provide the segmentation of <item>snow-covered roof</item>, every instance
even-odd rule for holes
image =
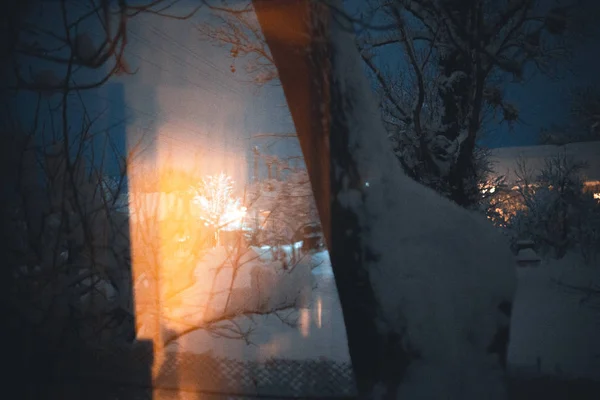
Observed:
[[[588,165],[584,172],[585,179],[588,181],[600,181],[600,141],[589,142],[573,143],[562,146],[550,145],[527,146],[521,147],[510,147],[494,149],[492,151],[491,159],[494,171],[500,175],[505,175],[508,181],[514,183],[517,179],[515,175],[519,159],[522,158],[527,161],[528,168],[532,168],[536,173],[544,166],[546,157],[551,157],[563,152],[577,161],[586,162]]]

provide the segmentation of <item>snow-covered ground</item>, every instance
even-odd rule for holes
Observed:
[[[211,352],[215,356],[244,360],[265,360],[269,358],[304,359],[317,359],[323,357],[339,361],[349,361],[344,324],[336,288],[327,252],[320,252],[306,258],[303,262],[315,266],[312,270],[312,289],[310,302],[306,306],[290,312],[282,312],[277,315],[264,315],[254,316],[252,321],[245,317],[241,317],[236,320],[242,327],[249,327],[251,323],[254,329],[250,337],[251,344],[247,344],[242,340],[212,337],[207,331],[198,330],[179,339],[169,350],[176,351],[187,351],[200,353]]]
[[[218,321],[233,315],[260,314],[291,307],[306,307],[309,303],[313,284],[312,279],[310,257],[294,265],[290,263],[291,246],[283,250],[288,256],[287,269],[281,261],[272,259],[269,249],[253,247],[238,252],[224,247],[216,247],[207,252],[195,265],[185,268],[186,264],[178,261],[177,256],[165,257],[161,265],[162,286],[161,323],[163,328],[175,334]],[[145,297],[141,290],[148,286],[146,276],[141,276],[136,282],[136,293],[141,300]],[[153,324],[146,324],[142,315],[138,335],[144,335]],[[146,314],[149,322],[153,321],[152,314]],[[240,321],[240,325],[245,325],[248,321]]]
[[[593,285],[600,289],[600,267],[583,265],[576,255],[571,255],[560,261],[546,262],[538,267],[518,269],[518,289],[513,310],[511,341],[509,349],[509,362],[511,369],[518,373],[545,374],[560,374],[566,377],[600,378],[600,301],[589,300],[581,302],[583,293],[555,283],[559,281],[571,286],[586,287]],[[198,331],[182,337],[170,350],[201,353],[210,352],[215,356],[244,360],[264,360],[270,357],[292,359],[310,359],[327,358],[339,361],[349,361],[343,319],[327,251],[312,255],[311,263],[317,266],[312,271],[314,285],[310,306],[297,311],[298,327],[290,327],[274,315],[260,316],[254,319],[255,329],[251,336],[252,344],[248,345],[240,340],[216,338],[203,331]],[[249,323],[242,318],[243,325]]]
[[[532,268],[519,268],[518,273],[519,284],[513,310],[511,340],[509,348],[509,362],[515,373],[554,375],[569,377],[592,378],[600,379],[600,296],[585,298],[584,292],[573,287],[588,288],[593,287],[600,291],[600,268],[596,265],[584,265],[576,254],[570,254],[562,260],[545,262],[540,266]]]

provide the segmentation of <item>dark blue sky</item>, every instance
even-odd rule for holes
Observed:
[[[508,99],[519,107],[521,122],[515,125],[511,130],[504,124],[494,127],[490,127],[492,131],[482,140],[482,144],[492,147],[499,147],[533,145],[538,144],[538,135],[541,128],[549,127],[553,124],[560,124],[568,122],[570,105],[570,93],[572,89],[593,84],[600,84],[600,77],[598,73],[600,65],[600,41],[596,38],[583,45],[573,48],[573,57],[565,61],[565,66],[572,70],[557,80],[550,79],[546,76],[539,74],[525,83],[507,85],[505,94]]]

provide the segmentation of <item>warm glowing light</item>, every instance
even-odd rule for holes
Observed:
[[[127,149],[127,183],[130,217],[129,221],[132,271],[136,329],[136,340],[152,340],[155,359],[152,367],[159,370],[162,364],[159,360],[170,337],[193,328],[203,329],[203,316],[210,313],[208,295],[212,290],[220,296],[226,290],[227,271],[220,274],[217,280],[213,267],[220,261],[221,249],[215,243],[214,230],[220,225],[210,218],[200,219],[202,207],[192,201],[203,192],[189,192],[210,176],[218,176],[221,172],[235,182],[235,190],[243,188],[247,175],[246,149],[234,124],[230,124],[232,115],[241,115],[246,106],[244,98],[227,92],[217,93],[208,100],[206,92],[168,79],[160,79],[156,71],[142,68],[136,81],[123,86],[119,93],[126,106],[144,110],[150,95],[152,112],[159,117],[150,125],[127,124]],[[187,74],[188,64],[173,68],[169,60],[146,46],[137,47],[134,52],[168,69],[176,76]],[[241,219],[245,211],[240,201],[234,206],[225,207],[221,220],[226,223]],[[158,20],[157,24],[138,24],[139,34],[150,29],[171,31]],[[221,204],[208,194],[209,205]],[[183,336],[176,344],[183,344]]]
[[[597,200],[600,200],[600,192],[595,193],[593,194],[593,198]]]
[[[160,357],[171,332],[179,332],[189,328],[190,321],[200,327],[208,299],[203,295],[212,289],[211,273],[206,279],[197,279],[198,261],[208,249],[219,245],[218,231],[222,229],[233,229],[240,224],[247,211],[233,195],[232,180],[225,174],[216,175],[212,183],[209,176],[199,176],[196,169],[177,169],[170,158],[163,155],[159,148],[159,159],[147,165],[143,163],[131,165],[130,170],[134,171],[130,177],[129,192],[131,220],[130,228],[135,299],[136,335],[139,340],[150,340],[154,343],[155,357]],[[193,309],[182,307],[182,301],[192,289],[202,294],[196,295]],[[202,187],[198,184],[204,180],[210,183]],[[161,368],[158,360],[154,367]]]
[[[194,193],[192,201],[195,206],[196,204],[198,218],[204,221],[204,226],[211,226],[219,230],[238,230],[242,228],[242,223],[247,212],[247,208],[241,205],[241,200],[233,197],[233,180],[227,174],[222,173],[217,175],[205,177],[199,185],[192,186],[190,190]]]
[[[483,184],[480,184],[479,187],[481,193],[484,198],[486,194],[492,194],[496,191],[496,187],[491,184],[487,183]]]
[[[224,212],[222,216],[222,221],[221,226],[224,225],[223,230],[236,230],[242,228],[242,222],[246,214],[246,207],[241,207],[237,204],[234,204]]]
[[[320,296],[319,296],[317,300],[317,324],[318,328],[321,328],[322,324],[322,300]]]
[[[303,307],[300,311],[300,318],[299,325],[301,333],[303,337],[307,337],[310,333],[310,313],[309,309]]]

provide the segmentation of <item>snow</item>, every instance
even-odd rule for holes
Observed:
[[[534,250],[530,248],[520,249],[519,251],[516,258],[518,262],[539,261],[540,261],[540,258]]]
[[[331,267],[328,251],[322,251],[315,253],[311,256],[312,274],[317,276],[322,275],[333,278],[333,273]]]
[[[303,241],[299,241],[292,244],[286,244],[275,247],[270,246],[266,245],[258,247],[253,247],[254,251],[259,251],[261,259],[265,261],[274,261],[274,253],[277,252],[280,257],[284,256],[288,263],[292,261],[293,257],[294,250],[293,249],[297,250],[302,249]]]
[[[538,268],[523,268],[518,270],[519,284],[513,314],[509,352],[509,364],[512,371],[516,374],[547,375],[558,375],[569,378],[590,378],[600,380],[600,295],[586,299],[582,291],[571,288],[576,287],[584,288],[595,287],[600,290],[600,269],[596,266],[585,265],[576,254],[569,254],[563,260],[545,262]]]
[[[299,360],[321,359],[325,358],[341,362],[349,362],[349,358],[344,323],[327,251],[323,251],[306,258],[305,266],[319,265],[312,269],[311,292],[310,301],[297,309],[279,313],[293,321],[297,320],[297,326],[289,326],[274,314],[254,316],[252,322],[243,317],[236,318],[235,322],[246,328],[252,324],[254,330],[249,338],[252,344],[247,344],[242,340],[214,337],[202,329],[184,336],[166,350],[171,351],[188,351],[198,353],[210,352],[214,356],[231,359],[255,361],[265,361],[271,358],[279,358]],[[192,299],[198,299],[190,291],[187,295]]]
[[[532,247],[536,244],[535,243],[533,240],[529,239],[525,239],[523,240],[519,240],[516,242],[517,246],[524,248],[527,247]]]
[[[281,261],[270,261],[259,248],[244,250],[240,255],[221,247],[217,247],[208,252],[189,273],[180,269],[181,265],[170,260],[165,260],[162,266],[162,276],[170,278],[171,286],[184,289],[179,290],[172,296],[168,296],[161,308],[164,327],[177,332],[196,326],[200,328],[208,322],[220,319],[224,315],[237,315],[253,312],[262,313],[285,307],[306,307],[310,300],[310,292],[313,285],[309,263],[300,263],[290,270],[283,270]],[[145,283],[145,279],[139,279],[136,285],[140,290]],[[145,326],[141,326],[138,336],[144,332]]]
[[[582,294],[557,285],[556,280],[567,285],[581,287],[600,286],[600,271],[593,266],[586,266],[574,255],[570,254],[561,261],[546,262],[536,269],[523,268],[518,270],[518,288],[514,303],[508,359],[509,371],[521,375],[558,374],[573,378],[600,378],[600,339],[597,334],[600,330],[600,314],[598,302],[581,303]],[[319,265],[312,269],[313,283],[310,305],[295,312],[301,323],[296,327],[289,327],[273,314],[255,318],[255,329],[251,337],[252,345],[240,340],[213,337],[203,331],[197,331],[183,337],[170,347],[167,351],[187,351],[197,353],[211,352],[213,356],[248,361],[265,361],[271,357],[298,360],[312,360],[326,358],[340,362],[350,362],[342,314],[327,250],[312,255],[311,265]],[[248,320],[240,318],[235,321],[247,326]],[[538,357],[541,362],[538,372]]]
[[[401,334],[406,344],[420,353],[420,358],[409,365],[406,376],[397,378],[401,384],[396,398],[499,399],[506,398],[503,373],[495,355],[489,354],[487,349],[499,328],[508,322],[499,309],[502,302],[512,303],[516,284],[515,261],[503,236],[483,217],[462,209],[408,178],[393,155],[355,46],[351,29],[334,26],[331,39],[334,46],[334,79],[350,104],[346,114],[349,136],[349,148],[356,162],[359,176],[370,183],[368,188],[362,187],[358,197],[356,188],[348,188],[340,194],[338,201],[358,214],[365,245],[379,256],[379,260],[366,262],[370,280],[380,305],[382,336],[389,330]],[[339,166],[334,171],[342,182],[347,178]]]

